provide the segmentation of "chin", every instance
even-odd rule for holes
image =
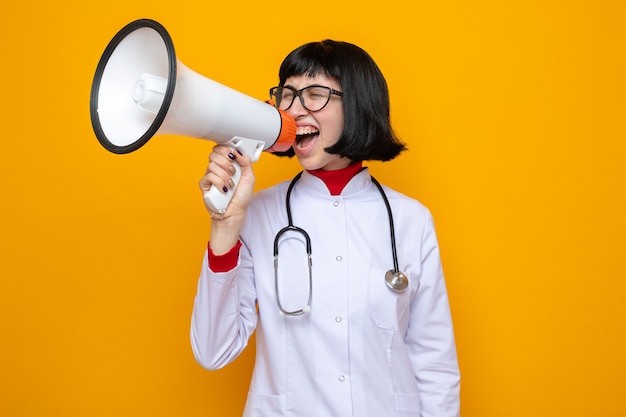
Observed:
[[[319,165],[319,164],[304,156],[296,155],[301,166],[306,170],[315,170],[323,168]]]

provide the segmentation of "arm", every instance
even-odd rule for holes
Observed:
[[[193,352],[198,362],[207,369],[216,369],[226,365],[237,357],[247,345],[248,340],[256,325],[256,298],[251,267],[242,266],[251,262],[242,262],[242,257],[250,258],[245,247],[240,247],[239,236],[253,192],[254,176],[249,159],[225,146],[218,145],[212,151],[206,173],[200,181],[200,188],[203,195],[212,187],[232,187],[231,177],[234,161],[238,162],[241,170],[241,180],[224,215],[212,215],[211,228],[211,238],[207,252],[204,258],[193,309],[190,334]],[[211,268],[209,260],[227,254],[232,254],[234,249],[240,250],[239,257],[234,268]]]
[[[208,264],[208,258],[205,254],[193,309],[190,334],[192,347],[196,360],[204,367],[208,369],[218,369],[233,361],[246,347],[249,339],[256,326],[256,294],[253,281],[247,248],[242,245],[239,264],[233,269],[222,273],[216,273],[211,270]]]
[[[422,417],[458,417],[460,413],[460,378],[452,323],[447,293],[441,264],[438,244],[431,218],[429,218],[422,240],[420,287],[411,307],[410,325],[405,338],[405,342],[410,353],[419,389],[422,406]]]

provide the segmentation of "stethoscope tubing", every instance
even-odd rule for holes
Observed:
[[[276,301],[281,314],[292,316],[298,316],[310,311],[312,299],[313,286],[312,271],[312,252],[311,239],[307,232],[303,229],[294,225],[291,210],[290,200],[291,194],[295,185],[302,175],[303,171],[295,176],[288,188],[285,200],[288,221],[288,225],[280,230],[275,236],[273,249],[275,277],[275,289]],[[308,261],[309,277],[309,289],[307,305],[302,309],[290,311],[284,309],[280,300],[278,280],[278,266],[279,240],[282,235],[290,231],[299,233],[305,238]],[[388,272],[385,278],[390,289],[399,292],[405,290],[408,284],[408,279],[399,269],[395,233],[395,228],[392,210],[389,201],[383,188],[375,178],[371,176],[372,181],[380,193],[384,202],[388,214],[390,233],[391,247],[393,262],[393,270]],[[400,276],[407,281],[400,287],[396,289],[391,279],[391,278]]]
[[[396,242],[395,233],[395,228],[393,219],[393,215],[389,201],[382,187],[378,181],[372,176],[371,177],[372,181],[378,189],[382,197],[387,210],[390,230],[390,235],[392,255],[394,268],[393,270],[394,274],[399,272],[399,266],[398,262]]]

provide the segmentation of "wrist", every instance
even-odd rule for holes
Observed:
[[[209,247],[215,255],[220,255],[224,254],[233,248],[239,242],[239,238],[242,225],[242,221],[236,221],[230,217],[220,220],[212,220],[211,227]]]

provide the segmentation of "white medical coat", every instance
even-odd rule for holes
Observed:
[[[192,348],[197,361],[207,369],[221,368],[235,359],[247,345],[250,336],[256,330],[256,360],[244,413],[248,417],[389,417],[450,417],[459,415],[459,395],[460,379],[453,330],[436,235],[429,211],[417,201],[384,187],[392,208],[400,269],[408,276],[410,284],[406,291],[397,294],[385,285],[384,275],[393,265],[388,215],[382,198],[366,168],[350,180],[339,196],[331,196],[322,180],[306,172],[296,185],[291,196],[293,223],[309,232],[312,249],[313,293],[310,313],[300,316],[280,315],[276,300],[273,244],[276,233],[288,224],[285,205],[288,181],[254,194],[241,235],[242,245],[237,266],[224,274],[211,272],[205,255],[192,315],[191,334]],[[279,244],[278,271],[279,292],[284,308],[293,310],[305,307],[308,295],[308,272],[304,237],[288,231]]]

